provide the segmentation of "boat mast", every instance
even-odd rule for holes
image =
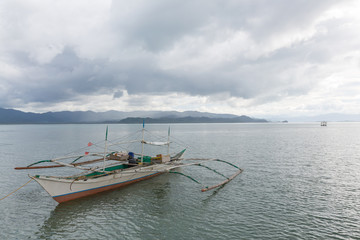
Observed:
[[[167,153],[169,156],[170,152],[170,127],[169,125],[168,132],[168,138],[167,143],[168,141],[167,146],[168,144]]]
[[[142,139],[141,143],[142,141],[142,145],[141,160],[141,164],[143,164],[144,149],[144,125],[145,123],[143,118],[143,122],[142,135]]]
[[[108,125],[106,129],[105,144],[104,154],[103,161],[103,169],[105,172],[105,162],[106,158],[107,148],[108,147],[107,144],[108,130]]]

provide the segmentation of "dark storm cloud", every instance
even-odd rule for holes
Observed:
[[[220,93],[226,93],[232,96],[250,99],[258,97],[264,101],[269,101],[289,95],[299,95],[308,92],[315,85],[311,83],[317,75],[317,65],[327,61],[333,53],[327,46],[333,42],[317,33],[314,24],[319,16],[335,5],[338,1],[309,1],[299,0],[290,2],[285,0],[269,1],[262,0],[256,1],[162,1],[113,1],[101,23],[84,21],[93,17],[77,9],[80,16],[71,15],[72,23],[62,24],[61,17],[49,20],[50,26],[42,26],[49,16],[48,9],[31,8],[23,2],[19,2],[19,15],[14,5],[8,3],[6,11],[13,13],[0,17],[10,25],[0,31],[12,35],[0,38],[2,45],[9,44],[10,48],[2,47],[0,50],[5,57],[0,61],[9,65],[0,72],[0,105],[7,107],[34,102],[59,102],[74,99],[80,96],[89,96],[107,93],[115,98],[121,98],[126,90],[131,95],[139,94],[152,95],[179,92],[196,96],[205,96]],[[66,11],[62,9],[53,9],[49,11]]]
[[[315,1],[299,0],[290,2],[286,0],[276,0],[271,2],[264,0],[254,1],[250,0],[228,1],[192,1],[188,2],[180,1],[171,1],[162,0],[153,2],[135,1],[135,4],[131,4],[121,1],[114,1],[112,12],[112,24],[115,32],[122,33],[129,44],[138,44],[152,51],[156,51],[169,48],[180,38],[187,35],[200,34],[210,25],[216,25],[220,28],[229,28],[249,32],[256,41],[266,41],[269,36],[275,35],[290,29],[296,29],[307,28],[319,15],[337,2],[334,0],[323,0]],[[209,38],[209,43],[213,40]]]
[[[179,38],[186,34],[190,34],[207,23],[209,16],[204,16],[203,11],[198,11],[205,7],[206,12],[206,5],[213,5],[202,1],[191,1],[187,2],[181,1],[167,1],[162,0],[153,2],[139,1],[134,1],[132,4],[125,1],[113,1],[112,6],[112,26],[115,32],[121,33],[126,40],[126,44],[133,44],[140,45],[152,51],[156,51],[169,48]]]
[[[178,41],[187,36],[205,36],[207,41],[203,44],[210,45],[217,41],[217,32],[227,28],[233,31],[241,31],[249,34],[254,42],[263,45],[277,35],[298,29],[307,28],[320,14],[331,6],[336,1],[294,1],[290,4],[286,1],[277,1],[270,3],[266,1],[196,1],[185,3],[181,1],[158,1],[125,11],[127,3],[117,1],[113,5],[113,25],[119,33],[124,33],[126,44],[139,46],[154,54],[171,49]],[[132,81],[126,82],[126,87],[130,93],[139,92],[151,92],[178,91],[188,93],[192,95],[207,95],[219,92],[228,92],[234,96],[251,98],[266,91],[274,89],[276,95],[280,92],[297,93],[302,93],[309,89],[307,85],[300,82],[292,76],[278,76],[284,69],[295,68],[293,61],[300,65],[304,60],[304,51],[292,56],[284,58],[275,51],[271,56],[260,57],[256,59],[248,59],[240,53],[233,61],[219,64],[212,69],[204,71],[192,67],[191,72],[185,72],[182,68],[164,71],[157,65],[153,63],[153,57],[142,63],[142,69],[138,72],[138,67],[124,70]],[[292,47],[286,46],[286,51],[292,52]],[[214,26],[214,30],[206,30]],[[290,86],[295,85],[296,89]]]
[[[113,97],[114,99],[119,98],[120,98],[124,95],[123,91],[118,91],[114,93]]]
[[[102,81],[102,79],[107,79],[111,78],[108,72],[104,71],[104,62],[81,59],[77,56],[71,48],[66,47],[63,52],[55,57],[50,63],[46,64],[40,65],[31,61],[24,61],[24,58],[18,61],[27,64],[22,64],[22,70],[23,76],[21,80],[21,84],[10,85],[6,98],[12,98],[21,99],[25,102],[57,102],[75,98],[79,94],[90,94],[105,88],[111,87],[111,81]]]

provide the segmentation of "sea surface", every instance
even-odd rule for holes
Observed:
[[[176,150],[187,147],[185,158],[222,158],[244,169],[243,173],[225,186],[213,191],[200,192],[202,186],[181,175],[166,174],[116,190],[60,204],[56,202],[34,181],[0,202],[0,239],[188,239],[360,239],[360,123],[337,123],[329,122],[327,127],[322,127],[318,123],[203,124],[171,124],[171,138]],[[0,125],[0,199],[29,181],[28,174],[39,174],[37,170],[14,170],[14,167],[25,166],[36,161],[53,158],[87,146],[88,142],[99,143],[104,140],[106,125],[100,124],[60,125]],[[210,185],[225,180],[218,174],[200,167],[186,167],[181,172]],[[108,139],[115,139],[141,130],[142,126],[113,124],[109,128]],[[150,124],[145,126],[147,131],[167,137],[169,124]],[[212,163],[211,167],[230,176],[236,169],[220,163]],[[67,172],[66,168],[49,169],[50,176]]]

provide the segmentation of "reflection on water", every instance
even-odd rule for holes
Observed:
[[[201,201],[205,204],[209,203],[216,195],[220,193],[221,195],[221,190],[229,184],[230,186],[231,184],[231,182],[228,183],[219,187],[212,191],[210,191],[210,195],[209,195],[204,199]],[[241,184],[241,180],[240,180],[236,182],[238,183],[236,184]]]
[[[137,217],[132,219],[131,215],[141,213],[147,216],[152,216],[160,219],[166,212],[164,205],[167,201],[169,189],[168,177],[164,176],[157,176],[161,180],[152,179],[125,187],[123,188],[105,192],[72,201],[59,204],[51,212],[49,217],[42,225],[36,234],[39,239],[51,239],[66,238],[70,233],[81,238],[86,237],[91,238],[98,235],[100,231],[106,231],[106,236],[113,236],[117,238],[124,235],[124,228],[129,232],[138,232]],[[115,223],[113,231],[109,231],[108,223]],[[90,229],[90,223],[95,224]]]

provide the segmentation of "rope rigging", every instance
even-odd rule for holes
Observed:
[[[32,177],[29,181],[17,189],[13,191],[4,197],[0,199],[0,201],[5,199],[6,198],[10,196],[14,193],[21,189],[21,188],[25,186],[33,180]]]

